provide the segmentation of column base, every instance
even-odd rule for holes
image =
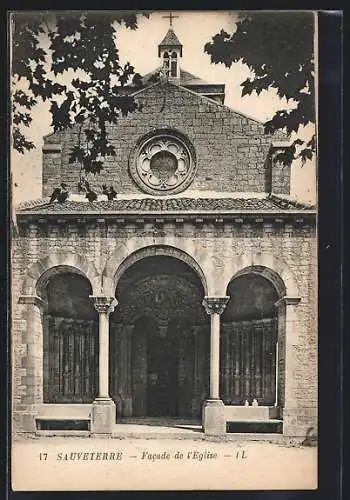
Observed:
[[[114,402],[111,398],[96,398],[92,404],[91,421],[91,432],[94,434],[98,434],[111,435],[114,426],[116,421],[116,406]]]
[[[209,399],[204,402],[202,412],[202,424],[205,434],[212,435],[222,435],[226,434],[225,406],[222,400],[218,399]]]

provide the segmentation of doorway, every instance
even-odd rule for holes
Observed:
[[[223,401],[230,405],[243,405],[246,400],[251,404],[254,399],[262,406],[273,406],[276,401],[276,388],[277,384],[276,369],[277,340],[278,324],[275,304],[278,298],[275,286],[263,276],[253,273],[247,273],[232,280],[227,289],[227,293],[231,298],[222,316],[221,335],[221,393]]]
[[[209,383],[209,319],[202,306],[204,291],[200,280],[189,266],[176,258],[165,256],[153,256],[144,258],[130,266],[121,277],[117,287],[118,309],[111,317],[111,351],[110,384],[112,397],[119,401],[120,414],[127,417],[178,418],[196,418],[200,416],[203,402],[207,396]],[[129,411],[125,412],[127,406]]]
[[[156,328],[153,329],[147,340],[147,412],[149,416],[155,417],[168,416],[173,417],[178,415],[178,400],[179,358],[178,339],[172,330],[165,324],[156,324]]]

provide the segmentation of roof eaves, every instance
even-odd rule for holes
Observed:
[[[183,216],[199,215],[218,216],[243,215],[249,215],[253,216],[258,215],[274,216],[281,215],[316,215],[317,211],[313,209],[278,209],[276,206],[276,209],[228,209],[222,210],[216,209],[206,210],[208,209],[170,210],[150,210],[146,209],[130,210],[104,210],[82,211],[74,211],[68,212],[62,211],[58,211],[46,213],[34,211],[27,211],[16,214],[22,216],[38,216],[38,218],[53,218],[58,216],[63,217],[76,217],[81,216],[85,217],[94,216],[119,216],[161,216]]]
[[[316,208],[313,204],[304,202],[302,203],[294,199],[275,194],[276,193],[269,193],[268,198],[275,206],[283,208],[283,206],[289,206],[293,207],[297,209],[301,207],[304,207],[304,209],[316,210]]]

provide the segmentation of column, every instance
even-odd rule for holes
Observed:
[[[205,309],[206,313],[210,315],[211,320],[210,341],[210,386],[209,397],[204,404],[202,422],[205,434],[217,435],[224,434],[226,430],[225,407],[219,396],[220,372],[220,316],[224,310],[230,297],[226,296],[224,297],[205,297],[202,303]]]
[[[128,417],[132,416],[132,377],[131,354],[131,348],[132,334],[134,329],[134,325],[123,325],[123,329],[122,329],[120,346],[121,352],[120,358],[121,363],[120,370],[121,373],[119,389],[122,399],[123,416]]]
[[[300,301],[300,297],[282,297],[275,305],[278,311],[278,348],[276,354],[276,365],[277,367],[276,372],[277,378],[276,383],[277,389],[276,402],[276,406],[280,407],[283,415],[283,433],[290,436],[298,434],[296,419],[298,411],[296,407],[295,396],[294,397],[295,390],[294,386],[297,379],[296,366],[297,360],[295,356],[295,346],[299,344],[296,323],[296,308]]]
[[[117,304],[115,297],[97,296],[89,296],[99,314],[99,380],[98,395],[92,406],[92,416],[91,429],[94,434],[111,434],[116,418],[116,409],[115,404],[109,395],[109,315],[114,309]]]
[[[200,362],[202,358],[200,351],[200,337],[203,327],[201,326],[192,326],[192,332],[194,339],[194,356],[193,377],[194,381],[193,386],[192,411],[196,416],[201,406],[200,397],[200,385],[202,381],[200,379],[201,372],[200,367]]]

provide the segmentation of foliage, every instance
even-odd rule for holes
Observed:
[[[78,162],[85,172],[97,173],[101,170],[104,156],[115,155],[115,149],[108,139],[108,123],[116,124],[120,115],[126,115],[138,108],[131,95],[126,91],[126,86],[140,87],[141,78],[130,63],[121,66],[115,40],[118,26],[124,23],[129,29],[137,29],[137,16],[133,13],[91,13],[17,13],[13,15],[12,62],[13,91],[12,100],[12,139],[14,149],[21,153],[34,148],[34,144],[23,134],[23,127],[29,127],[32,122],[31,110],[40,101],[49,101],[54,132],[65,130],[77,124],[80,128],[79,142],[70,152],[70,163]]]
[[[253,75],[242,82],[242,96],[251,94],[255,92],[258,96],[263,90],[276,89],[278,96],[296,104],[295,108],[278,110],[270,121],[265,122],[265,133],[273,133],[277,130],[283,130],[290,134],[298,131],[300,126],[305,126],[310,123],[315,123],[314,88],[314,58],[313,53],[314,19],[313,14],[309,12],[273,12],[267,13],[251,12],[239,13],[236,32],[229,34],[223,30],[217,34],[206,44],[204,49],[211,57],[211,63],[223,63],[226,67],[230,68],[232,64],[239,61],[248,66]],[[306,143],[299,138],[277,159],[287,164],[298,155],[304,161],[312,158],[316,145],[315,135],[311,140]]]

